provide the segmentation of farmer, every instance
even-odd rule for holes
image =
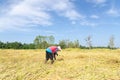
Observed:
[[[54,62],[54,58],[56,61],[56,54],[58,56],[57,52],[60,51],[61,51],[61,47],[59,46],[51,46],[47,48],[46,51],[46,58],[45,62],[46,64],[49,59],[51,60],[51,64],[55,63]]]

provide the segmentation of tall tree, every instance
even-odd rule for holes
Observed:
[[[59,43],[59,45],[63,48],[79,48],[80,47],[79,42],[78,40],[73,41],[67,40],[61,40]]]
[[[35,36],[37,37],[34,39],[35,48],[39,48],[40,47],[40,43],[39,36]]]
[[[68,41],[67,44],[67,48],[74,48],[74,43],[72,41]]]
[[[112,35],[109,40],[109,42],[108,46],[110,49],[114,49],[114,36]]]
[[[60,45],[62,49],[65,49],[66,47],[66,40],[63,40],[59,41],[59,47]]]
[[[48,36],[48,43],[50,44],[54,44],[55,40],[54,36],[50,35],[52,36]]]
[[[49,46],[49,45],[54,43],[54,39],[55,40],[53,36],[44,36],[38,35],[40,36],[36,36],[35,40],[34,38],[34,43],[36,48],[45,48]]]
[[[79,48],[80,46],[79,40],[75,40],[74,43],[75,48]]]
[[[87,44],[90,50],[92,47],[92,45],[91,36],[89,36],[85,39]]]

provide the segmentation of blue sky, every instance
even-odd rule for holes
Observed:
[[[91,36],[92,38],[92,42],[93,46],[107,46],[110,38],[113,35],[115,39],[115,46],[120,47],[120,4],[119,6],[120,0],[0,0],[0,41],[4,42],[9,41],[9,42],[18,41],[24,43],[31,43],[37,35],[42,35],[46,36],[53,35],[55,38],[56,43],[60,40],[67,39],[71,40],[75,40],[77,39],[79,40],[81,45],[86,45],[86,44],[85,40],[87,36]]]

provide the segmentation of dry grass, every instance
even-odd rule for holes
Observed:
[[[59,56],[57,56],[57,59],[53,65],[49,64],[51,63],[49,62],[46,64],[44,64],[45,53],[44,50],[0,50],[0,80],[120,80],[120,52],[119,48],[118,50],[98,49],[87,50],[75,49],[66,49],[59,53]]]

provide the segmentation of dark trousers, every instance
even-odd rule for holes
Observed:
[[[46,51],[46,58],[45,63],[50,59],[51,60],[51,64],[55,63],[54,62],[53,57],[54,59],[54,55],[53,54]]]
[[[48,59],[53,60],[53,54],[46,51],[46,60],[50,60]]]

